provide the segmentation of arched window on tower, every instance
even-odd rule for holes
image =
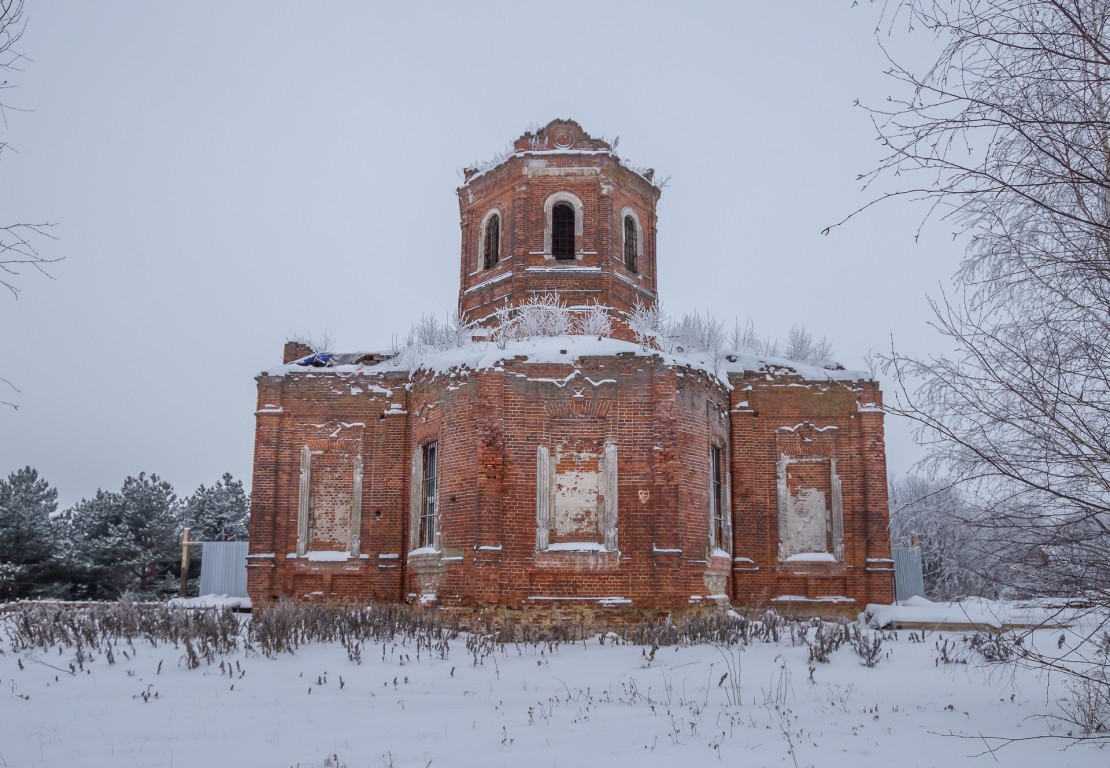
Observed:
[[[499,237],[500,233],[499,216],[495,214],[489,218],[485,228],[484,237],[484,258],[483,265],[485,269],[489,269],[497,265],[499,261]]]
[[[637,271],[638,232],[636,223],[632,216],[625,216],[624,221],[624,262],[626,267],[633,272]]]
[[[575,215],[573,207],[569,203],[559,202],[552,210],[552,226],[551,233],[552,255],[557,259],[575,259]]]

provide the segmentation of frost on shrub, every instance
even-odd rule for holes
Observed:
[[[503,306],[494,312],[494,327],[489,337],[503,350],[510,341],[575,334],[602,337],[610,336],[612,329],[612,320],[609,307],[597,303],[571,308],[562,302],[557,292],[536,295],[516,306]],[[468,322],[455,313],[443,323],[433,315],[423,315],[403,339],[395,338],[391,348],[391,354],[396,362],[411,371],[418,369],[427,353],[460,347],[470,342],[478,326],[476,322]]]
[[[875,667],[881,658],[882,644],[882,634],[859,631],[852,634],[852,645],[860,659],[860,663],[865,666],[871,668]]]
[[[1105,671],[1101,677],[1080,678],[1067,684],[1068,695],[1060,704],[1063,720],[1080,728],[1085,735],[1110,733],[1110,681],[1105,676]]]
[[[867,632],[857,623],[849,623],[843,619],[834,623],[815,618],[810,621],[810,626],[803,629],[801,637],[808,649],[808,659],[810,663],[829,663],[833,653],[846,643],[850,645],[858,656],[862,665],[873,668],[881,659],[883,638],[882,634]],[[807,631],[811,626],[812,632]]]
[[[287,341],[297,343],[317,353],[330,353],[335,351],[335,343],[334,338],[329,330],[324,330],[322,334],[298,333],[294,333],[287,338]]]
[[[727,647],[738,645],[749,645],[755,642],[777,644],[784,632],[802,634],[796,627],[797,622],[789,622],[774,611],[767,610],[760,619],[751,619],[731,612],[726,615],[690,616],[677,623],[668,619],[645,622],[624,629],[621,634],[622,640],[651,647],[702,644],[710,644]]]
[[[666,314],[660,302],[648,307],[638,300],[628,319],[629,327],[637,342],[645,351],[649,349],[660,349],[660,341],[664,337],[668,321]]]
[[[412,326],[404,339],[400,340],[395,337],[390,352],[394,360],[412,372],[418,368],[427,352],[458,348],[469,342],[476,327],[476,323],[467,321],[455,311],[447,317],[447,321],[441,321],[431,314],[425,314]]]
[[[707,312],[704,316],[697,313],[686,313],[680,320],[666,324],[664,328],[664,351],[686,353],[701,352],[711,356],[715,375],[717,373],[726,353],[726,336],[723,322],[710,316]]]
[[[793,325],[788,333],[783,350],[783,356],[793,360],[817,366],[826,367],[835,364],[832,359],[832,346],[830,341],[824,337],[819,340],[815,339],[803,325]]]
[[[638,300],[633,309],[623,315],[636,342],[644,351],[657,350],[665,353],[707,356],[714,374],[718,374],[729,352],[778,357],[781,349],[786,357],[809,364],[833,368],[831,343],[825,338],[817,340],[801,325],[793,325],[785,343],[758,336],[750,319],[743,327],[737,322],[730,334],[724,322],[706,313],[687,313],[676,319],[671,319],[660,302],[648,307]],[[596,302],[569,308],[555,291],[534,295],[517,305],[506,304],[493,312],[491,329],[483,329],[501,350],[511,342],[536,338],[576,335],[606,338],[612,335],[614,309]],[[428,352],[461,347],[469,342],[478,328],[478,323],[465,321],[456,314],[443,323],[431,315],[424,315],[402,340],[395,339],[391,351],[394,361],[412,372],[419,368]]]
[[[595,302],[587,305],[586,307],[575,310],[576,315],[574,327],[577,334],[587,336],[595,336],[600,339],[609,336],[612,330],[612,321],[608,307]]]
[[[552,293],[534,296],[519,306],[514,320],[519,338],[566,335],[570,332],[574,323],[572,313],[560,300],[557,294]]]
[[[16,653],[58,646],[59,656],[63,647],[76,649],[77,654],[70,666],[71,673],[94,659],[93,650],[111,664],[115,663],[115,655],[133,648],[136,639],[159,645],[185,646],[190,669],[198,666],[201,658],[212,664],[217,655],[231,653],[240,647],[240,622],[231,609],[199,611],[173,606],[167,603],[135,603],[127,592],[118,602],[85,604],[79,607],[62,607],[55,603],[22,603],[10,610],[12,620],[5,625],[11,649]]]
[[[363,643],[390,641],[394,648],[412,643],[418,659],[420,653],[426,652],[439,659],[447,659],[449,651],[448,641],[458,636],[458,629],[436,614],[417,611],[406,605],[390,604],[376,604],[354,609],[348,606],[326,602],[310,603],[282,600],[253,615],[246,627],[246,639],[250,647],[271,658],[279,653],[294,653],[300,646],[314,642],[340,642],[346,648],[350,661],[360,662]]]
[[[812,619],[813,631],[802,636],[808,648],[808,659],[810,663],[829,663],[832,653],[838,649],[844,642],[850,639],[850,633],[847,623],[842,621],[834,624],[817,619]]]
[[[505,306],[496,311],[497,327],[493,333],[493,338],[502,347],[510,341],[539,337],[565,335],[571,333],[575,325],[574,313],[560,299],[556,292],[536,295],[514,307]]]
[[[742,327],[738,320],[734,320],[734,326],[729,338],[729,347],[736,352],[749,351],[754,354],[762,354],[774,356],[779,355],[778,342],[770,339],[761,339],[756,332],[753,321],[749,318]]]
[[[659,303],[649,308],[638,302],[629,316],[629,326],[642,349],[655,349],[668,353],[698,353],[710,355],[716,373],[728,352],[776,357],[782,356],[798,362],[824,367],[835,367],[831,342],[826,338],[817,339],[802,325],[793,325],[784,343],[769,337],[759,337],[750,318],[743,326],[736,320],[731,332],[727,332],[723,322],[707,313],[688,313],[676,320],[670,318]]]

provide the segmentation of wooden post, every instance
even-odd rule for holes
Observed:
[[[187,591],[189,568],[189,548],[195,546],[199,546],[204,543],[200,541],[191,541],[190,537],[191,529],[185,528],[182,535],[182,558],[181,562],[180,597],[187,597]]]

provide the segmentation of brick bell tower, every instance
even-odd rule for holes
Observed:
[[[537,295],[557,293],[562,302],[571,307],[597,303],[609,307],[615,321],[614,336],[627,336],[623,318],[639,303],[649,307],[657,302],[656,237],[656,206],[662,190],[653,183],[654,170],[638,170],[622,162],[608,142],[593,138],[572,120],[555,120],[535,132],[526,132],[514,142],[512,153],[482,168],[465,168],[463,185],[458,189],[462,234],[459,311],[465,319],[489,325],[497,309],[517,305]]]

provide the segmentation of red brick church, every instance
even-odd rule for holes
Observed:
[[[256,604],[287,597],[414,603],[458,612],[530,618],[628,620],[714,606],[762,606],[803,612],[858,611],[868,602],[891,602],[893,585],[887,527],[887,487],[880,391],[866,375],[736,352],[708,362],[705,355],[666,354],[632,335],[628,318],[657,302],[656,206],[661,193],[650,170],[635,169],[572,121],[557,120],[516,140],[511,153],[483,169],[467,169],[459,194],[462,238],[458,311],[475,325],[463,343],[403,361],[386,354],[319,354],[293,341],[286,345],[283,366],[259,375],[247,591]],[[498,337],[515,308],[538,296],[556,296],[565,307],[606,307],[613,328],[606,336]]]

